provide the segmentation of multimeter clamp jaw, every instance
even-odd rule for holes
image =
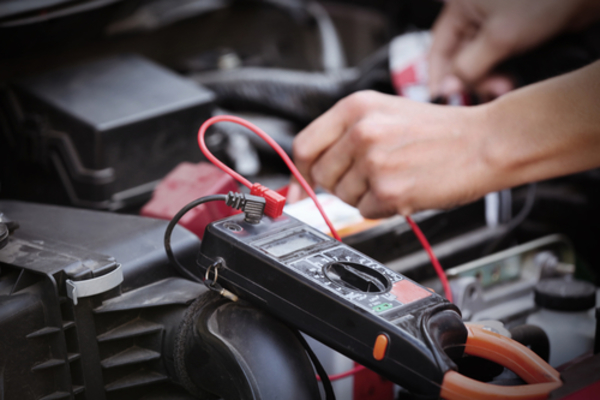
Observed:
[[[265,218],[258,224],[249,224],[238,215],[210,224],[206,230],[198,262],[200,269],[204,271],[220,257],[223,261],[219,270],[219,283],[234,294],[268,311],[327,345],[375,371],[419,396],[435,398],[439,396],[445,373],[457,367],[444,350],[448,349],[458,355],[466,340],[467,332],[456,307],[431,291],[388,269],[377,262],[286,215],[276,219]]]

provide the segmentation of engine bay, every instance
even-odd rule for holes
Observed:
[[[365,89],[417,99],[424,93],[418,70],[430,30],[443,4],[434,1],[176,0],[96,0],[20,2],[0,1],[0,395],[0,399],[250,399],[389,400],[474,397],[448,382],[457,375],[484,384],[519,394],[517,388],[548,384],[543,399],[595,398],[600,387],[599,280],[600,174],[597,169],[495,192],[462,207],[416,212],[413,219],[429,242],[424,246],[410,218],[363,219],[357,210],[322,192],[316,193],[336,229],[329,229],[311,202],[289,204],[271,216],[271,195],[283,206],[290,173],[287,163],[295,135],[346,95]],[[600,57],[600,24],[581,32],[560,36],[539,48],[500,65],[521,87],[582,67]],[[249,186],[212,165],[210,157],[198,149],[198,128],[212,117],[216,122],[202,132],[202,143],[217,160],[249,182]],[[473,342],[482,339],[493,353],[504,345],[513,369],[477,350]],[[264,130],[281,151],[275,150],[245,126],[224,121],[241,119]],[[477,104],[484,100],[472,93],[445,101],[447,107]],[[524,378],[522,372],[533,371],[545,379]],[[439,259],[444,280],[433,266]],[[511,352],[515,341],[525,353]],[[533,368],[526,359],[542,360]],[[221,198],[193,203],[208,196]]]

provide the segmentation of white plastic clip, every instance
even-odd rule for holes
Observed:
[[[116,287],[122,283],[124,279],[121,265],[119,263],[114,270],[100,277],[79,281],[66,280],[67,296],[73,300],[74,305],[78,305],[78,298],[88,297],[103,293]]]

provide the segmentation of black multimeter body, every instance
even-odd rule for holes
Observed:
[[[384,376],[408,390],[426,397],[438,398],[444,374],[450,369],[456,369],[447,349],[461,354],[467,334],[458,309],[440,296],[342,243],[285,214],[276,219],[265,217],[257,224],[245,223],[243,215],[239,214],[210,224],[206,229],[198,262],[204,271],[220,257],[224,261],[218,271],[218,283],[242,298],[268,311],[334,349]]]

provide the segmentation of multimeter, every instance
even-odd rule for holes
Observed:
[[[468,334],[457,307],[435,293],[348,246],[285,214],[275,219],[264,217],[257,223],[246,222],[242,213],[213,223],[206,227],[198,263],[205,272],[219,259],[218,281],[224,288],[276,316],[334,349],[416,394],[437,399],[445,372],[457,368],[451,358],[460,357]]]

